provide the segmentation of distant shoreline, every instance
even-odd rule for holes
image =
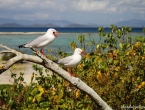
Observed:
[[[27,28],[15,28],[10,27],[6,28],[0,28],[0,34],[6,35],[8,34],[12,34],[10,35],[14,34],[17,35],[18,33],[19,35],[22,34],[20,35],[24,34],[23,35],[27,34],[25,35],[40,34],[45,34],[45,32],[49,29],[47,28],[31,28],[33,27]],[[77,33],[81,34],[86,33],[84,34],[88,33],[86,34],[91,33],[98,33],[98,28],[95,27],[91,28],[80,28],[76,27],[78,28],[55,28],[56,30],[62,34],[72,34],[76,33],[79,34]],[[143,29],[141,28],[132,28],[132,31],[130,32],[137,33],[141,33]],[[111,32],[111,29],[109,28],[104,28],[104,32]]]
[[[28,35],[41,34],[45,34],[47,32],[0,32],[0,35]],[[99,33],[97,32],[68,32],[64,33],[66,32],[62,32],[59,34],[64,34],[77,33],[81,33],[79,34],[86,33]]]
[[[45,32],[0,32],[0,35],[38,35],[36,34],[40,35],[39,34],[41,35],[47,33]],[[97,32],[63,32],[59,34],[64,34],[77,33],[83,34],[88,33],[99,33]],[[144,33],[142,32],[129,32],[132,33]]]

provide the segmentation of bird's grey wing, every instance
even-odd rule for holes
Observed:
[[[73,59],[73,57],[72,56],[68,56],[68,57],[63,58],[59,60],[58,61],[57,63],[65,65],[66,64],[70,63]]]
[[[26,44],[25,47],[32,47],[36,48],[41,44],[39,43],[45,42],[48,38],[44,35],[42,36],[41,36]]]

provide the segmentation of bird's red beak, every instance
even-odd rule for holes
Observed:
[[[59,32],[55,32],[53,33],[56,38],[58,34],[61,34]]]
[[[83,51],[80,53],[85,55],[85,52]]]

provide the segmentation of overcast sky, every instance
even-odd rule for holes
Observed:
[[[106,24],[114,23],[125,20],[136,19],[140,19],[145,20],[145,0],[0,0],[0,18],[4,18],[23,19],[33,20],[37,19],[46,20],[52,20],[50,19],[57,20],[66,20],[82,24],[87,23]]]

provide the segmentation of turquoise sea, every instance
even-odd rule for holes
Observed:
[[[0,35],[0,44],[2,44],[12,48],[23,52],[28,54],[32,54],[32,51],[28,48],[18,48],[19,45],[24,44],[27,42],[29,42],[38,37],[42,35],[43,34],[3,34],[5,35]],[[78,42],[77,37],[82,34],[86,36],[86,40],[89,41],[89,34],[87,33],[60,33],[56,39],[55,39],[53,43],[45,48],[45,53],[49,52],[48,51],[48,49],[52,49],[53,51],[57,51],[60,47],[62,51],[69,52],[69,53],[71,52],[70,43],[72,41]],[[95,39],[96,43],[99,39],[99,37],[97,33],[91,33],[90,36],[91,38]]]
[[[31,49],[27,48],[23,48],[19,49],[18,46],[22,44],[24,44],[31,41],[36,38],[44,34],[41,34],[36,32],[46,32],[48,28],[33,28],[28,30],[27,28],[23,29],[20,30],[19,28],[15,29],[10,28],[6,28],[4,29],[0,28],[0,44],[2,44],[14,49],[21,51],[28,54],[32,54],[32,53]],[[70,42],[73,41],[77,42],[78,43],[77,37],[82,34],[86,36],[86,41],[87,41],[91,40],[89,38],[90,35],[90,38],[95,40],[96,43],[100,42],[99,41],[99,36],[97,30],[97,28],[88,28],[90,29],[84,28],[86,29],[78,28],[60,29],[58,28],[57,30],[61,33],[58,35],[58,39],[57,37],[52,44],[45,48],[45,53],[49,54],[48,49],[52,49],[54,52],[61,48],[61,50],[69,53],[72,53],[72,51],[70,47]],[[140,30],[135,31],[131,33],[129,34],[133,36],[143,35],[141,28]],[[15,32],[14,34],[10,34],[9,32]],[[27,34],[30,32],[35,32],[32,34]],[[19,31],[20,32],[22,32],[20,35]],[[77,46],[80,47],[80,45]],[[1,47],[0,50],[2,49]],[[107,31],[109,31],[108,29]],[[2,34],[3,33],[5,34]]]

